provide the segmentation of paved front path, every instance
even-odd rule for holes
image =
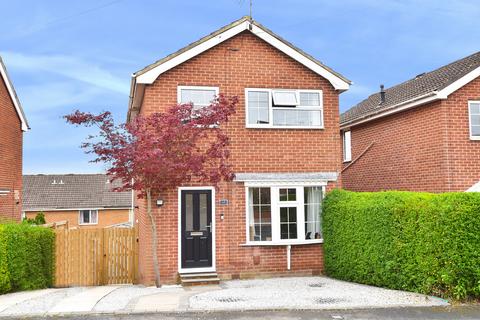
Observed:
[[[401,291],[389,290],[335,280],[324,277],[297,277],[295,278],[277,278],[261,280],[245,280],[227,281],[218,286],[199,286],[193,287],[167,286],[160,288],[136,286],[112,286],[81,288],[51,289],[0,295],[0,316],[17,316],[83,314],[123,314],[165,312],[268,310],[325,310],[367,308],[441,306],[449,305],[446,301],[437,298]]]

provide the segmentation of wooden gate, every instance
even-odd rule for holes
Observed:
[[[113,284],[127,284],[136,282],[138,259],[138,235],[137,228],[99,228],[97,229],[83,229],[63,230],[59,229],[55,230],[56,236],[56,262],[55,287],[81,286],[91,286]]]

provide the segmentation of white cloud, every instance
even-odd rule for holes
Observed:
[[[129,89],[128,77],[116,77],[110,72],[97,65],[91,63],[76,57],[65,55],[30,55],[13,52],[3,52],[2,55],[5,62],[11,70],[17,69],[26,72],[37,74],[40,72],[46,72],[63,76],[72,79],[84,82],[97,87],[128,95]]]

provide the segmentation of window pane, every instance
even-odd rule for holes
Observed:
[[[345,131],[343,134],[343,149],[344,161],[351,161],[351,131]]]
[[[480,126],[472,126],[472,135],[475,136],[480,136]]]
[[[471,103],[470,106],[470,113],[473,114],[480,114],[480,103]]]
[[[247,99],[248,99],[248,115],[249,113],[248,122],[250,124],[269,124],[269,92],[265,91],[249,91]]]
[[[273,101],[274,105],[283,106],[294,106],[298,105],[297,97],[295,91],[274,91],[273,94]]]
[[[289,236],[288,234],[289,239],[297,239],[297,227],[296,223],[293,223],[289,224]]]
[[[471,124],[474,125],[480,125],[480,115],[472,115],[471,118]]]
[[[273,124],[277,126],[322,126],[322,114],[321,110],[309,110],[295,109],[273,109]]]
[[[90,221],[90,215],[89,210],[82,210],[81,213],[81,223],[89,223]]]
[[[287,223],[288,221],[288,208],[286,207],[281,207],[280,210],[280,222],[283,223]]]
[[[186,220],[186,231],[192,231],[193,229],[193,195],[188,193],[186,194],[185,195],[185,200]]]
[[[260,188],[260,190],[261,200],[262,204],[269,204],[271,203],[270,196],[270,188]]]
[[[271,207],[269,206],[262,206],[261,209],[261,223],[264,224],[270,224],[271,222]]]
[[[199,195],[200,209],[200,230],[207,230],[206,225],[207,227],[207,206],[208,208],[207,201],[207,194],[203,193]]]
[[[296,201],[296,189],[294,188],[281,188],[283,189],[279,189],[279,197],[280,201]]]
[[[323,198],[322,193],[322,187],[305,187],[304,189],[305,213],[304,211],[305,219],[305,239],[322,239],[321,228],[321,222],[322,202]]]
[[[98,211],[96,210],[91,210],[90,213],[90,223],[94,223],[94,224],[98,223]]]
[[[280,227],[281,239],[298,239],[297,232],[297,223],[296,225],[297,217],[297,207],[280,207]]]
[[[216,92],[215,90],[201,89],[181,89],[181,99],[180,103],[193,103],[195,107],[209,106],[215,97]]]
[[[300,92],[300,105],[303,106],[320,106],[320,95],[319,93],[311,92]]]
[[[270,188],[248,188],[249,204],[249,241],[271,241],[271,216],[270,193]]]

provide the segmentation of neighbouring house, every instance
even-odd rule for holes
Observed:
[[[104,174],[73,174],[49,175],[38,174],[36,175],[23,175],[23,216],[32,219],[41,212],[45,215],[46,223],[50,224],[54,223],[67,224],[68,228],[93,228],[116,227],[130,227],[134,225],[133,206],[132,207],[133,193],[129,191],[116,192],[112,189],[121,186],[118,181],[110,181],[108,176]]]
[[[0,56],[0,222],[5,221],[20,221],[21,217],[22,207],[21,198],[22,200],[22,179],[23,133],[29,129],[27,121],[20,102],[10,79],[3,61]]]
[[[217,189],[200,181],[162,194],[163,206],[154,208],[158,227],[160,271],[162,283],[208,280],[289,274],[319,274],[323,271],[322,235],[320,221],[322,201],[326,191],[340,185],[341,147],[339,132],[339,94],[349,89],[349,80],[248,17],[244,17],[133,74],[128,118],[163,111],[174,104],[193,102],[195,108],[206,107],[218,93],[240,97],[236,113],[224,127],[231,140],[231,163],[236,174],[234,182],[222,182]],[[149,285],[154,279],[150,227],[145,208],[145,201],[139,201],[139,270],[141,282]]]
[[[341,132],[343,139],[343,154],[344,166],[342,174],[343,188],[357,191],[404,190],[438,192],[457,191],[480,191],[480,51],[469,56],[430,72],[419,74],[414,78],[388,89],[382,89],[341,115]]]

